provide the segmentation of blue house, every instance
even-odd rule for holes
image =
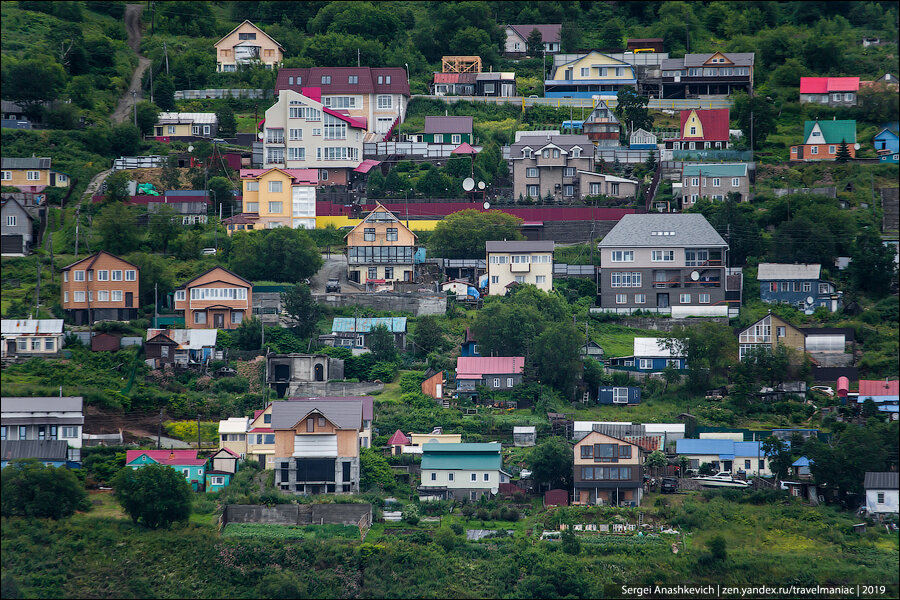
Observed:
[[[600,386],[598,396],[598,403],[606,405],[614,404],[627,405],[640,404],[641,388],[632,386],[628,387]]]
[[[874,136],[873,141],[875,149],[878,154],[895,154],[900,152],[900,135],[898,135],[898,123],[894,122],[885,126]]]
[[[205,483],[206,460],[197,458],[197,450],[126,450],[126,466],[135,469],[152,464],[158,464],[165,465],[181,473],[194,491],[199,491]]]
[[[478,352],[477,343],[470,329],[468,327],[465,332],[465,337],[461,347],[461,356],[466,357],[477,357],[482,355]]]
[[[80,449],[69,448],[67,440],[49,440],[23,439],[21,440],[3,440],[0,444],[0,468],[5,468],[10,462],[28,459],[36,459],[47,466],[58,467],[80,468]]]
[[[769,461],[763,450],[761,441],[736,441],[729,439],[685,439],[676,440],[676,455],[688,457],[690,469],[698,469],[703,463],[708,463],[717,471],[737,472],[742,471],[748,475],[769,476],[773,474],[770,467]]]
[[[821,278],[821,264],[793,264],[759,263],[757,278],[760,284],[760,295],[763,302],[774,304],[783,303],[792,305],[800,310],[812,312],[816,307],[825,307],[833,313],[842,307],[842,292],[837,291],[834,282]]]
[[[879,157],[879,163],[885,163],[896,164],[900,163],[900,152],[895,152],[888,154],[884,154]]]
[[[666,347],[664,338],[639,338],[634,338],[634,354],[629,356],[610,358],[607,362],[607,367],[611,369],[647,373],[660,372],[670,365],[680,371],[685,371],[687,367],[685,358],[677,354],[675,350]]]

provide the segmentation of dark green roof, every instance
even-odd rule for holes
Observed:
[[[803,139],[805,144],[806,143],[816,123],[818,123],[824,138],[823,143],[834,144],[838,144],[844,142],[851,144],[856,142],[856,120],[823,120],[821,121],[806,121],[804,127],[804,134]]]

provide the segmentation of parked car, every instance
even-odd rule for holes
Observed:
[[[678,479],[675,477],[663,477],[661,481],[661,493],[673,493],[677,492],[678,486]]]
[[[810,389],[824,394],[830,397],[834,397],[834,391],[832,387],[828,386],[812,386]]]
[[[331,278],[327,280],[326,287],[326,292],[331,292],[340,293],[341,289],[340,283],[339,279],[335,278]]]
[[[217,251],[215,248],[205,248],[201,250],[201,254],[204,255],[216,255]]]

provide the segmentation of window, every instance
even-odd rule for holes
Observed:
[[[32,351],[37,351],[41,349],[41,343],[40,339],[32,339],[31,348]]]
[[[386,233],[386,241],[398,241],[398,228],[387,228]]]
[[[455,134],[451,136],[451,143],[456,144],[460,144],[461,142],[461,135],[457,134]]]
[[[580,70],[582,78],[583,77],[588,77],[590,72],[590,68],[588,67],[582,67]]]
[[[806,281],[808,282],[803,282],[802,286],[803,292],[810,292],[811,290],[811,282]]]
[[[77,303],[83,303],[85,300],[85,292],[83,291],[75,291],[74,294],[74,302]]]
[[[571,148],[571,152],[572,158],[580,158],[581,152],[581,148],[577,147]],[[574,177],[574,173],[573,171],[573,175]]]
[[[526,169],[526,177],[532,178],[536,178],[539,176],[538,173],[538,169],[533,167],[531,167]]]
[[[325,181],[329,180],[329,175],[328,170],[323,169],[321,170],[320,171],[320,180]]]
[[[594,444],[594,462],[617,462],[617,444]]]
[[[674,251],[670,250],[653,250],[651,253],[651,260],[654,262],[674,262]]]
[[[498,388],[500,387],[500,378],[496,377],[494,378],[493,379],[493,387]]]
[[[491,94],[495,93],[495,86],[493,83],[489,83],[484,85],[484,93],[487,94]]]
[[[19,426],[19,433],[18,438],[19,440],[23,440],[27,439],[27,426]]]
[[[298,141],[303,139],[303,129],[290,128],[289,131],[289,140],[294,141]]]
[[[393,267],[385,267],[384,272],[384,278],[387,279],[393,279],[394,277],[393,271]]]
[[[642,304],[646,303],[646,294],[635,294],[634,298],[634,302],[637,304]]]
[[[619,183],[614,182],[609,184],[609,193],[614,196],[619,194]]]
[[[818,147],[816,146],[811,146],[810,149],[810,154],[815,155],[819,154],[818,153]]]
[[[109,271],[107,270],[98,270],[97,273],[97,281],[108,281],[109,279]]]
[[[566,197],[570,197],[574,196],[574,186],[568,184],[563,186],[563,195]]]
[[[499,282],[499,276],[491,276],[491,283],[494,284],[498,284]]]
[[[611,252],[611,258],[612,262],[634,262],[634,251],[615,250]]]
[[[321,77],[321,84],[326,85],[332,84],[331,83],[331,77],[330,75],[326,76],[324,75],[322,76]]]
[[[639,369],[644,370],[648,370],[652,369],[652,359],[639,359]]]
[[[27,171],[26,178],[27,176],[27,180],[31,181],[35,181],[40,179],[40,175],[39,171]]]
[[[259,203],[257,202],[247,202],[245,205],[245,211],[249,213],[258,213],[259,207]]]
[[[98,293],[98,302],[105,302],[109,301],[109,292],[105,290],[99,290]]]
[[[123,271],[121,270],[112,270],[111,273],[111,280],[114,281],[122,281],[123,275]]]
[[[70,292],[66,291],[64,293],[64,302],[65,304],[69,303],[69,293]]]
[[[256,38],[256,33],[254,32],[252,33],[239,33],[239,40],[255,40]]]
[[[628,404],[628,387],[613,387],[613,403]]]
[[[349,76],[348,77],[348,84],[358,84],[358,75],[351,75]]]
[[[437,474],[434,472],[433,471],[430,475],[430,480],[432,481],[436,481],[437,479]]]
[[[666,366],[671,366],[677,369],[680,368],[680,363],[679,359],[666,359]]]
[[[540,197],[539,185],[528,185],[526,187],[528,196],[534,198]]]
[[[65,426],[62,429],[62,433],[61,438],[76,438],[79,436],[78,427],[73,426],[69,427]]]
[[[628,445],[619,445],[619,458],[631,458],[632,454],[632,447]]]
[[[305,160],[305,148],[299,147],[288,147],[288,160]]]
[[[283,163],[284,159],[284,148],[267,148],[266,159],[266,163]]]
[[[533,158],[533,150],[530,148],[525,148],[522,150],[523,154],[523,158]]]
[[[15,227],[17,224],[17,217],[14,215],[8,215],[7,218],[7,226],[11,227]]]
[[[74,274],[74,281],[78,282],[81,281],[85,281],[85,272],[83,271],[75,271]]]
[[[337,139],[346,139],[347,129],[347,123],[344,121],[332,115],[326,114],[324,118],[324,139],[336,140]]]
[[[240,324],[242,321],[243,317],[243,313],[241,312],[232,312],[231,315],[231,323],[234,324]]]
[[[202,311],[194,312],[194,324],[206,324],[207,320],[206,319],[206,313]]]
[[[710,294],[706,293],[702,293],[698,294],[698,300],[700,304],[709,304],[710,302]]]
[[[713,178],[713,184],[711,184],[715,187],[720,187],[721,183],[721,182],[720,178]]]
[[[2,171],[2,176],[0,176],[0,180],[10,180],[12,179],[11,175],[11,171]]]
[[[268,189],[269,193],[281,193],[283,188],[282,185],[283,181],[269,181],[268,184]]]
[[[627,302],[627,294],[616,294],[616,304],[626,304]]]
[[[641,287],[641,281],[642,277],[640,272],[612,272],[610,278],[610,283],[611,287]]]
[[[537,275],[535,279],[535,283],[538,284],[542,284],[546,283],[546,276],[542,275]]]
[[[454,481],[454,473],[450,472],[449,474],[448,472],[448,481]]]
[[[269,213],[274,213],[278,214],[282,213],[283,207],[283,202],[268,202],[268,209]]]
[[[885,502],[885,493],[883,492],[877,492],[877,503],[880,504],[884,504]]]
[[[560,150],[558,149],[553,149],[553,158],[559,158],[560,156]]]
[[[17,347],[19,351],[26,351],[28,347],[27,339],[23,338],[19,338],[17,341]]]
[[[388,95],[378,95],[377,98],[377,109],[392,109],[392,96]]]
[[[364,241],[375,241],[375,228],[364,228]]]
[[[576,173],[576,169],[573,167],[568,167],[564,168],[564,176],[567,177],[574,177]]]
[[[686,294],[682,293],[684,294],[680,294],[680,303],[685,304],[689,304],[691,301],[691,294]]]
[[[477,474],[475,473],[471,473],[471,481],[475,482],[476,480],[477,482]]]

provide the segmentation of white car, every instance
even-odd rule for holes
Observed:
[[[205,248],[201,250],[201,254],[204,255],[215,255],[218,251],[214,248]]]
[[[820,392],[830,397],[834,397],[834,391],[832,387],[826,386],[813,386],[809,389]]]

